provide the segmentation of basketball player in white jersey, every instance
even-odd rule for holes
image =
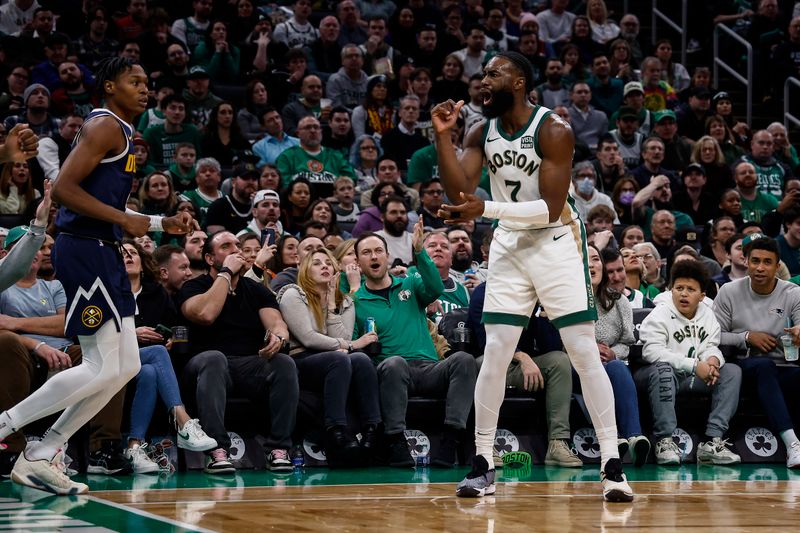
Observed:
[[[514,52],[502,52],[485,66],[481,89],[485,119],[468,131],[461,156],[457,157],[448,131],[454,127],[464,102],[447,101],[432,109],[433,126],[437,137],[439,172],[449,198],[463,201],[459,206],[443,206],[440,215],[450,223],[482,216],[499,221],[491,246],[483,321],[486,327],[486,349],[475,392],[476,452],[472,470],[458,486],[457,496],[475,497],[495,493],[492,452],[499,410],[504,398],[506,372],[522,332],[538,299],[560,334],[566,350],[581,379],[584,396],[601,448],[601,475],[604,499],[616,502],[633,500],[633,493],[626,480],[618,454],[613,393],[598,352],[594,334],[595,307],[588,268],[585,230],[568,195],[575,137],[568,124],[546,108],[531,105],[526,97],[534,84],[531,66],[523,56]],[[485,160],[489,170],[493,201],[484,202],[474,195]]]

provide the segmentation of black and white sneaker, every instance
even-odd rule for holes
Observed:
[[[224,448],[217,448],[206,453],[204,472],[210,474],[235,474],[236,468],[230,460],[228,453]]]
[[[479,497],[494,494],[496,489],[495,484],[495,469],[489,469],[488,461],[481,455],[476,455],[472,463],[472,469],[462,481],[458,485],[456,495],[460,497]]]
[[[611,502],[629,502],[633,501],[634,495],[632,490],[627,481],[625,474],[623,473],[621,461],[615,458],[607,461],[604,468],[601,472],[601,481],[603,489],[603,496],[606,501]]]
[[[117,446],[109,442],[104,442],[101,448],[91,453],[88,460],[87,473],[91,474],[110,475],[114,476],[131,474],[133,470],[131,463],[125,456],[120,446]]]

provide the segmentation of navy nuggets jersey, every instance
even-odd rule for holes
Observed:
[[[52,254],[53,264],[67,296],[66,326],[65,333],[67,337],[93,335],[104,324],[112,320],[119,332],[124,317],[133,316],[135,311],[135,302],[117,241],[123,238],[122,228],[113,224],[98,220],[62,207],[55,222],[61,231],[55,242]],[[92,111],[87,118],[86,122],[102,116],[112,116],[120,125],[119,134],[124,134],[128,147],[120,153],[104,159],[96,167],[81,183],[80,187],[101,202],[123,211],[130,193],[135,170],[134,150],[131,140],[134,128],[107,109],[100,108]],[[74,142],[80,142],[80,131]]]
[[[136,169],[133,145],[131,141],[134,130],[132,126],[121,119],[109,109],[97,108],[86,117],[84,125],[97,117],[110,116],[117,120],[120,126],[120,133],[126,137],[127,149],[116,155],[103,159],[97,167],[81,182],[80,187],[96,199],[121,211],[125,211],[127,200],[130,193]],[[98,220],[61,206],[55,223],[61,231],[81,236],[111,241],[120,241],[124,236],[121,228],[110,223]],[[80,131],[74,140],[73,147],[82,140]]]

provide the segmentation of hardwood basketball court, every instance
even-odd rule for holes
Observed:
[[[261,471],[242,471],[231,477],[208,476],[199,472],[177,473],[168,477],[136,476],[117,478],[91,475],[85,478],[91,488],[90,496],[60,497],[0,481],[0,531],[64,531],[100,533],[110,531],[223,531],[256,533],[267,528],[290,532],[395,531],[409,533],[428,531],[478,531],[482,532],[612,530],[627,528],[638,530],[794,531],[800,506],[800,472],[791,472],[782,465],[759,465],[732,468],[688,465],[677,468],[648,467],[627,470],[637,497],[633,504],[610,504],[602,502],[597,465],[574,469],[535,466],[532,470],[501,470],[496,496],[479,499],[463,499],[454,497],[455,484],[468,471],[464,468],[447,471],[421,469],[402,471],[391,469],[336,471],[312,467],[284,476]]]

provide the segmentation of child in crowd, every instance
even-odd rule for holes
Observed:
[[[337,203],[334,207],[337,222],[349,222],[356,223],[360,210],[358,206],[354,201],[355,193],[355,187],[352,179],[346,176],[340,176],[334,183],[334,197]]]
[[[711,308],[701,304],[705,296],[704,288],[708,280],[705,267],[695,259],[676,262],[671,273],[672,298],[652,311],[641,324],[640,338],[644,344],[643,359],[650,364],[635,372],[637,388],[646,390],[649,396],[654,420],[653,430],[656,441],[656,461],[662,465],[679,465],[683,458],[683,453],[671,436],[677,425],[675,407],[676,393],[711,394],[712,404],[706,427],[706,437],[697,450],[698,463],[723,464],[738,464],[741,458],[729,449],[729,442],[723,438],[737,409],[741,382],[741,368],[736,365],[726,363],[718,347],[721,335],[721,328]]]
[[[195,165],[196,159],[196,149],[194,145],[190,143],[181,143],[176,147],[175,162],[170,165],[169,170],[175,188],[179,193],[196,187],[195,181],[196,171]]]

